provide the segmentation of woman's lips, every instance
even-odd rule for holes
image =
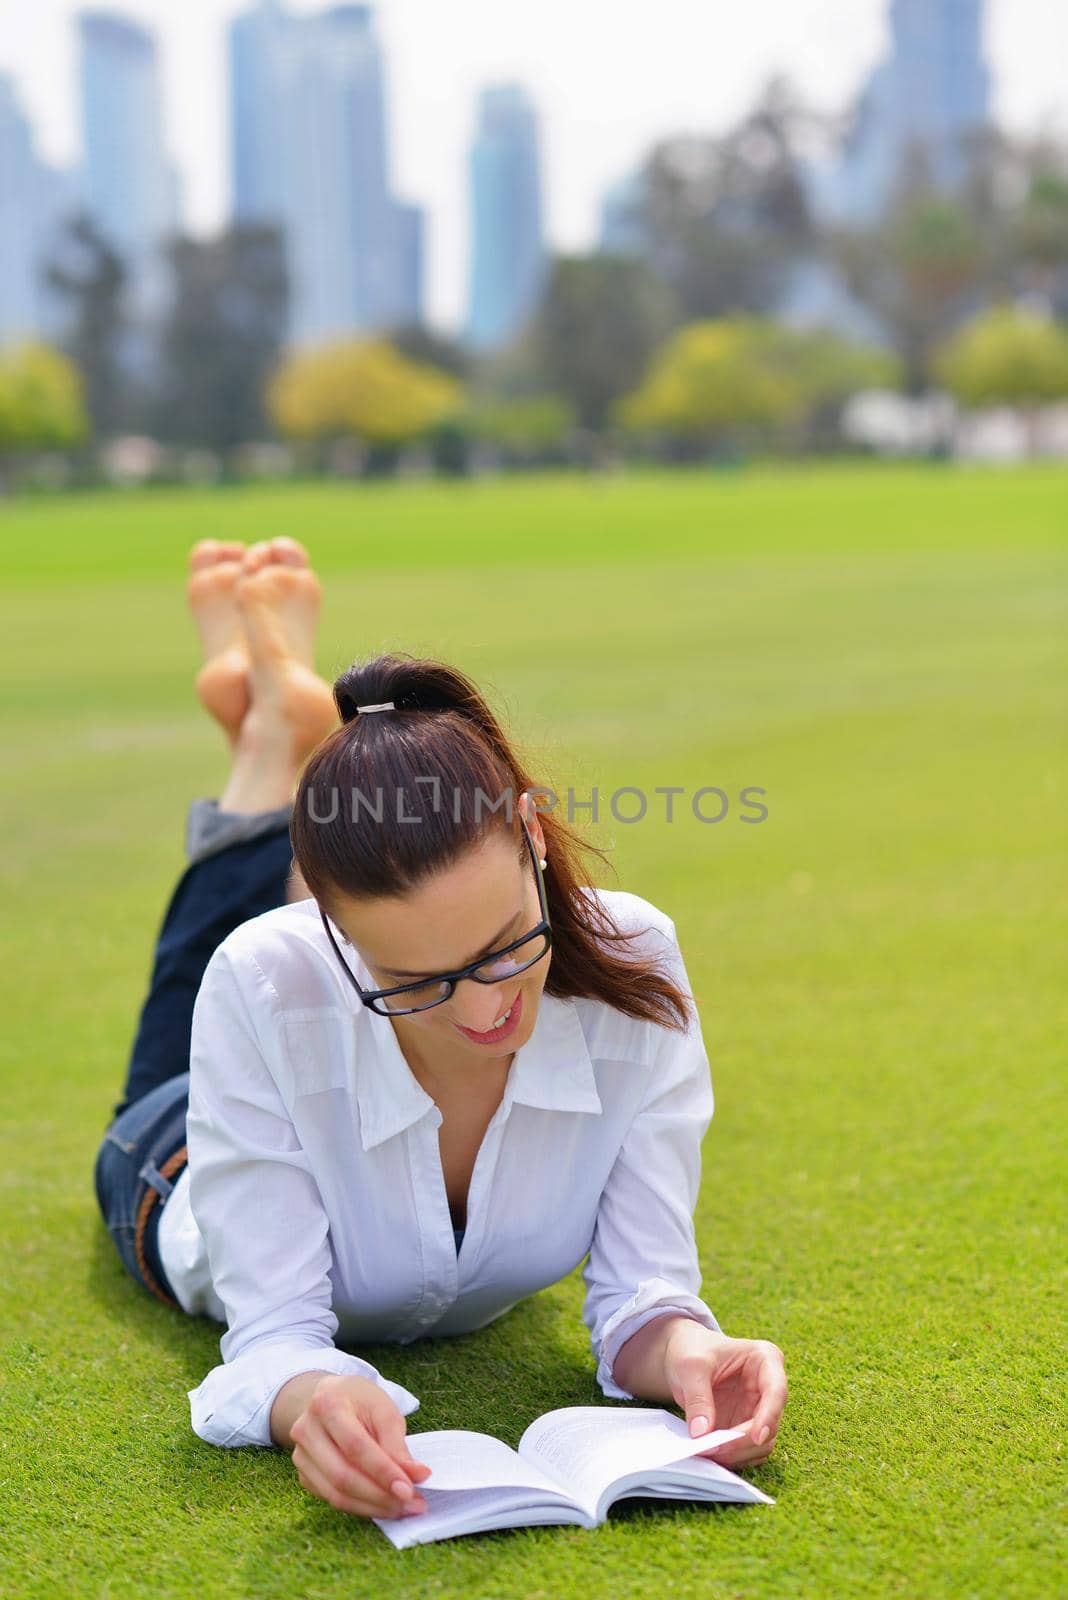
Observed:
[[[512,1003],[507,1021],[501,1028],[482,1033],[457,1025],[459,1031],[472,1042],[480,1044],[494,1044],[508,1038],[517,1029],[522,1013],[522,996],[520,992]]]

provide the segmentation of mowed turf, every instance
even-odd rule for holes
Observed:
[[[13,1596],[586,1596],[1052,1596],[1064,1591],[1054,1546],[1061,1433],[1065,887],[1066,471],[876,468],[440,485],[324,486],[54,498],[0,510],[4,716],[3,1381],[1,1589]],[[305,540],[327,588],[318,666],[331,678],[353,658],[389,647],[451,659],[482,682],[544,782],[602,808],[588,834],[613,860],[597,881],[642,894],[674,917],[701,1010],[717,1098],[697,1216],[705,1295],[730,1333],[773,1338],[785,1349],[793,1394],[774,1457],[754,1475],[776,1507],[721,1510],[633,1501],[599,1530],[511,1530],[396,1553],[375,1528],[307,1497],[283,1452],[215,1449],[191,1433],[186,1393],[218,1359],[218,1326],[158,1306],[124,1274],[94,1207],[91,1164],[121,1083],[163,907],[180,870],[187,800],[221,791],[226,746],[192,698],[196,645],[182,590],[192,540],[282,533]],[[598,1401],[577,1271],[476,1334],[367,1348],[369,1358],[422,1397],[409,1429],[480,1428],[512,1442],[546,1408]],[[728,796],[722,822],[698,821],[692,796],[714,786]],[[765,822],[741,822],[744,788],[764,789]]]

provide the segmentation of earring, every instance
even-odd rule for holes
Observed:
[[[541,858],[539,862],[540,867],[544,869],[547,864],[546,858]]]

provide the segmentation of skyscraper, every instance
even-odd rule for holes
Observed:
[[[229,31],[229,93],[231,184],[231,211],[234,222],[282,222],[285,212],[287,135],[279,120],[284,118],[282,90],[291,20],[276,0],[262,0],[257,6],[233,19]]]
[[[521,85],[512,83],[487,87],[480,96],[478,125],[469,160],[471,211],[471,253],[467,336],[475,348],[493,348],[512,338],[535,307],[542,284],[545,266],[538,129],[535,109]]]
[[[891,50],[875,69],[860,97],[855,124],[839,167],[816,187],[817,202],[823,211],[854,221],[869,221],[881,211],[910,157],[919,157],[936,186],[952,189],[962,178],[967,168],[967,136],[987,124],[990,107],[990,75],[983,56],[982,35],[984,0],[890,0]]]
[[[639,214],[643,188],[642,173],[640,168],[623,175],[607,188],[602,195],[600,210],[599,250],[605,253],[621,255],[641,255],[646,244]]]
[[[383,61],[370,5],[341,4],[312,15],[289,14],[276,0],[265,0],[235,20],[230,31],[232,202],[236,220],[278,221],[285,231],[291,283],[291,336],[296,339],[322,338],[362,330],[374,330],[421,318],[421,212],[394,199],[389,186]]]
[[[31,337],[56,336],[63,317],[60,303],[47,284],[44,267],[56,242],[55,233],[61,217],[76,206],[73,175],[52,167],[39,156],[28,119],[21,109],[12,79],[0,74],[0,346]]]
[[[392,274],[392,307],[388,325],[402,328],[418,326],[422,321],[422,299],[425,264],[424,255],[424,211],[420,208],[410,204],[398,203],[394,205],[395,257]]]
[[[160,248],[163,240],[178,224],[178,188],[176,175],[166,155],[162,122],[160,81],[154,36],[123,16],[105,11],[90,11],[79,14],[79,58],[84,165],[83,180],[85,202],[105,236],[123,259],[129,274],[130,305],[134,313],[150,319],[161,311],[168,293],[168,274]]]

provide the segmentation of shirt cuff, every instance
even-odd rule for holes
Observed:
[[[373,1381],[389,1395],[404,1416],[419,1408],[419,1399],[402,1385],[383,1377],[371,1363],[332,1345],[324,1346],[280,1342],[256,1347],[211,1370],[199,1386],[188,1393],[193,1431],[207,1442],[226,1447],[275,1445],[270,1432],[270,1416],[275,1398],[284,1384],[301,1373],[318,1371],[341,1375],[354,1375]]]
[[[658,1316],[670,1313],[687,1315],[714,1332],[723,1332],[717,1320],[704,1301],[692,1293],[661,1278],[649,1278],[641,1281],[633,1294],[610,1317],[602,1330],[596,1378],[604,1394],[610,1398],[629,1400],[637,1397],[616,1384],[612,1375],[615,1360],[623,1344],[648,1322]]]

